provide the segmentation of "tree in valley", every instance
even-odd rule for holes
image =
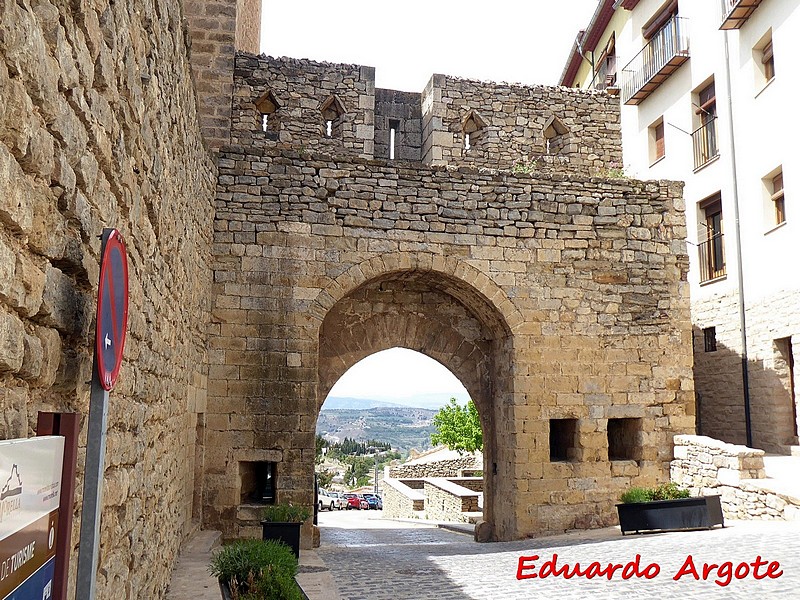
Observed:
[[[477,409],[471,399],[465,406],[460,406],[455,398],[451,398],[449,404],[441,408],[439,412],[434,416],[433,422],[438,432],[431,434],[431,440],[434,445],[444,444],[449,448],[460,453],[469,453],[478,450],[482,450],[483,444],[482,430]]]

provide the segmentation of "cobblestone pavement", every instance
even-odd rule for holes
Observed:
[[[383,520],[370,513],[327,513],[320,517],[322,541],[319,554],[331,571],[343,600],[415,600],[582,599],[647,598],[716,599],[747,598],[751,600],[800,598],[800,522],[729,522],[724,529],[666,534],[622,536],[616,528],[506,543],[477,544],[468,536],[423,525]],[[640,555],[641,571],[651,562],[659,566],[660,572],[651,579],[633,577],[624,581],[619,569],[610,581],[602,576],[591,579],[553,577],[516,580],[519,556],[540,556],[532,563],[537,566],[558,554],[557,565],[580,563],[584,569],[592,562],[625,564]],[[782,574],[775,578],[753,579],[751,566],[745,579],[733,578],[726,587],[714,582],[721,574],[714,569],[707,580],[703,581],[703,563],[721,564],[731,560],[734,571],[740,562],[752,563],[759,555],[763,561],[779,561]],[[677,581],[672,580],[690,554],[701,580],[687,573]],[[764,576],[768,566],[758,567],[758,576]]]

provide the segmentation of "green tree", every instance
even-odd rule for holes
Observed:
[[[434,416],[433,422],[438,432],[431,434],[431,440],[434,445],[444,444],[453,450],[463,453],[472,452],[476,450],[482,450],[483,444],[482,431],[478,413],[473,401],[469,400],[465,406],[459,406],[455,398],[451,398],[449,404],[445,406]]]

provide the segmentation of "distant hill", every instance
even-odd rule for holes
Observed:
[[[373,439],[390,443],[393,448],[406,453],[410,448],[425,449],[430,447],[430,434],[435,431],[432,420],[437,411],[410,407],[376,407],[367,409],[342,409],[322,410],[317,421],[317,433],[332,441],[342,441],[346,437],[361,441]]]
[[[398,407],[403,405],[385,401],[346,397],[328,397],[323,405],[322,410],[338,410],[349,409],[362,410],[379,407]]]
[[[432,393],[400,398],[377,397],[380,399],[366,399],[347,397],[328,397],[323,406],[322,410],[361,409],[366,409],[378,407],[401,407],[420,408],[437,411],[449,402],[450,397],[455,397],[460,404],[465,404],[469,398],[467,394]]]

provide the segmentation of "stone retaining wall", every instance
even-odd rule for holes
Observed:
[[[216,172],[201,140],[181,4],[176,0],[125,2],[11,2],[0,3],[0,433],[0,439],[32,436],[38,410],[88,413],[92,359],[93,318],[99,272],[100,235],[104,227],[118,227],[127,242],[130,288],[128,335],[119,382],[110,395],[97,594],[102,599],[163,598],[181,539],[200,515],[201,484],[195,485],[195,441],[204,437],[206,378],[205,338],[209,312],[211,273],[209,264]],[[70,597],[74,591],[87,419],[83,418],[72,545],[73,553]]]
[[[413,489],[398,481],[389,479],[384,479],[384,485],[382,497],[383,505],[383,516],[386,518],[414,518],[418,512],[424,510],[424,496],[423,492]]]
[[[476,465],[476,458],[470,455],[454,459],[423,463],[402,464],[390,468],[389,476],[398,479],[407,478],[416,479],[430,477],[459,477],[464,469],[482,469],[482,465]]]
[[[671,479],[681,487],[688,489],[692,495],[720,495],[724,514],[727,518],[744,519],[783,519],[790,520],[800,518],[800,499],[787,497],[761,488],[753,480],[765,479],[764,452],[743,446],[729,444],[705,436],[677,435],[675,439],[674,458],[671,465]]]
[[[425,513],[427,519],[437,521],[462,522],[466,523],[470,522],[470,515],[465,513],[476,513],[480,511],[478,499],[478,494],[461,486],[439,478],[430,478],[425,480],[424,490],[425,496]]]

